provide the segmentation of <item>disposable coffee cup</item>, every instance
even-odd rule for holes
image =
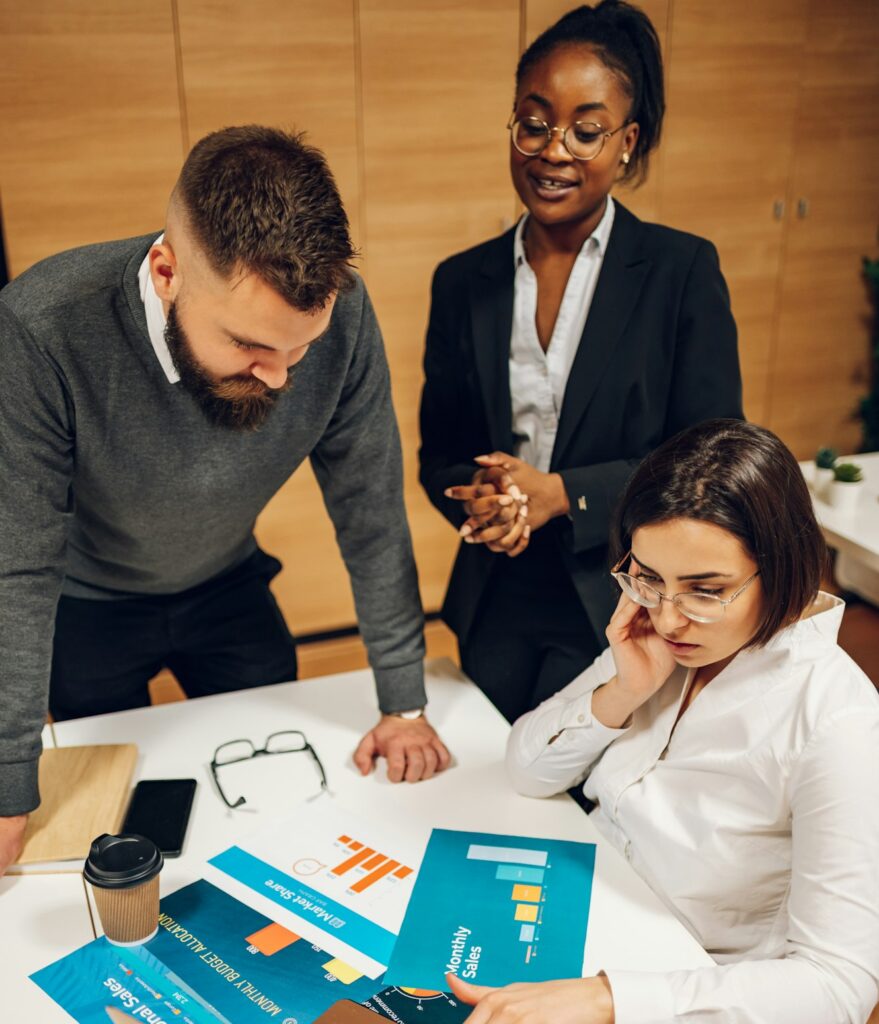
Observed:
[[[157,933],[159,909],[159,875],[163,865],[163,857],[155,843],[144,837],[132,834],[114,835],[104,834],[93,841],[83,869],[84,878],[90,883],[98,913],[106,938],[116,945],[134,945],[148,941]]]

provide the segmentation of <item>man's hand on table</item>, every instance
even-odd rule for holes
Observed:
[[[8,867],[16,861],[21,852],[24,841],[24,836],[28,818],[26,814],[9,817],[0,817],[0,878],[4,874]]]
[[[383,715],[378,723],[361,741],[354,754],[354,761],[363,776],[371,772],[378,757],[383,757],[387,760],[389,781],[394,782],[406,781],[410,783],[428,779],[449,766],[450,754],[438,735],[424,716],[414,720],[408,720],[392,715]]]

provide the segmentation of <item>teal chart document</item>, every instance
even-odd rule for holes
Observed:
[[[114,946],[101,937],[31,976],[34,982],[81,1024],[127,1024],[131,1019],[146,1024],[259,1024],[271,1020],[309,1024],[340,999],[361,1002],[381,991],[383,984],[364,978],[356,970],[201,879],[162,899],[158,934],[145,944],[126,948]]]
[[[432,989],[446,988],[445,973],[452,973],[475,984],[498,986],[515,982],[538,981],[581,976],[595,859],[595,844],[434,829],[427,848],[385,978],[386,983]]]
[[[359,1004],[374,1011],[376,1024],[462,1024],[471,1011],[445,992],[389,986],[362,976],[357,970],[201,879],[162,899],[158,934],[145,944],[126,948],[114,946],[101,937],[30,976],[32,980],[79,1024],[261,1024],[310,1024],[327,1012],[331,1019],[346,1020],[344,1011],[333,1017],[332,1010]]]

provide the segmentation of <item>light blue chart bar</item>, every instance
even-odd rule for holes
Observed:
[[[523,942],[532,942],[534,938],[535,928],[533,924],[523,924],[520,929],[520,934],[519,939]]]
[[[542,884],[545,872],[543,868],[531,867],[525,867],[503,864],[498,866],[495,876],[497,880],[537,884]]]
[[[500,847],[471,844],[468,850],[467,859],[481,861],[491,861],[503,864],[522,864],[546,867],[548,856],[546,851],[535,850],[531,849]]]

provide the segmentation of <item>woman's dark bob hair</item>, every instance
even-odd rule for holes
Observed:
[[[713,419],[690,427],[671,438],[644,459],[631,479],[619,503],[612,527],[611,542],[612,563],[618,561],[631,549],[633,534],[638,528],[680,518],[701,520],[719,526],[736,536],[759,567],[765,612],[760,628],[747,646],[762,647],[780,630],[797,620],[817,595],[826,561],[826,549],[803,475],[792,454],[776,435],[763,427],[733,419]]]

